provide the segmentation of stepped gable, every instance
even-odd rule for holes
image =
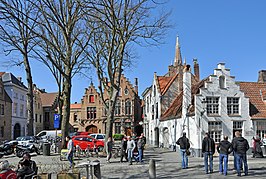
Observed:
[[[266,83],[250,82],[238,82],[240,87],[240,90],[244,92],[246,97],[250,98],[249,99],[250,105],[249,112],[252,120],[253,119],[265,119],[266,117]]]

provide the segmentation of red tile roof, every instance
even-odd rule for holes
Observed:
[[[170,82],[173,77],[167,77],[161,76],[157,76],[157,78],[159,86],[160,93],[162,93],[165,89],[166,88],[168,83]]]
[[[252,119],[259,119],[266,118],[266,105],[264,100],[262,99],[265,98],[266,83],[250,82],[239,82],[240,88],[240,90],[244,92],[246,97],[248,97],[250,102],[250,110],[249,108],[250,115]]]
[[[42,103],[43,108],[44,107],[48,107],[53,106],[54,103],[57,97],[58,93],[41,93],[40,95]]]
[[[160,121],[163,121],[175,118],[180,118],[182,114],[182,108],[183,96],[183,92],[181,92],[175,99],[168,109],[164,112],[160,119]],[[199,93],[199,88],[201,88],[204,84],[206,80],[207,82],[207,77],[199,82],[194,81],[194,84],[192,84],[192,105],[189,109],[189,112],[190,114],[194,112],[195,108],[194,109],[194,104],[193,99],[194,101],[194,95]]]
[[[75,104],[71,104],[70,107],[72,109],[81,109],[81,103],[73,103]]]

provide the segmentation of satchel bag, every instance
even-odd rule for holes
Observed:
[[[189,156],[191,155],[191,153],[189,149],[186,150],[186,155]]]

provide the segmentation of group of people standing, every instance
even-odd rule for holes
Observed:
[[[242,137],[240,132],[236,130],[235,135],[235,136],[231,142],[228,141],[228,136],[224,136],[224,138],[217,146],[217,150],[219,154],[219,173],[224,175],[226,176],[227,175],[228,167],[228,156],[232,151],[234,155],[234,168],[237,172],[237,176],[241,176],[241,173],[242,165],[244,165],[244,175],[248,175],[248,171],[247,156],[246,154],[249,148],[249,145],[247,140],[243,137]],[[204,157],[204,161],[205,171],[206,174],[213,173],[213,155],[215,152],[215,144],[214,140],[210,137],[209,133],[205,133],[205,136],[202,142],[202,152]],[[188,138],[186,137],[186,133],[183,133],[182,138],[181,136],[175,144],[180,145],[180,149],[182,160],[182,168],[184,169],[188,168],[188,155],[191,153],[189,152],[190,146],[190,142]]]
[[[37,174],[37,171],[38,169],[36,164],[35,161],[31,160],[31,157],[29,153],[25,153],[23,156],[23,157],[19,162],[17,168],[18,169],[12,170],[11,168],[8,161],[6,160],[0,162],[0,178],[5,179],[17,179],[32,178],[32,176]]]
[[[143,155],[144,147],[146,143],[146,138],[143,133],[138,137],[135,136],[137,135],[130,136],[126,136],[122,139],[121,144],[120,162],[123,162],[123,158],[125,158],[126,162],[129,162],[129,165],[132,165],[132,159],[134,158],[136,162],[143,162]],[[109,137],[107,142],[106,143],[107,161],[109,163],[112,156],[112,152],[114,143],[113,142],[111,137]],[[137,156],[134,156],[134,152],[135,148],[137,148],[138,154]]]

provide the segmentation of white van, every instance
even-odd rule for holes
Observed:
[[[57,130],[44,130],[40,132],[36,135],[36,136],[42,139],[51,139],[51,138],[55,139],[56,138],[56,134],[57,132],[57,136],[60,137],[62,136],[62,131],[60,130],[55,131]]]

